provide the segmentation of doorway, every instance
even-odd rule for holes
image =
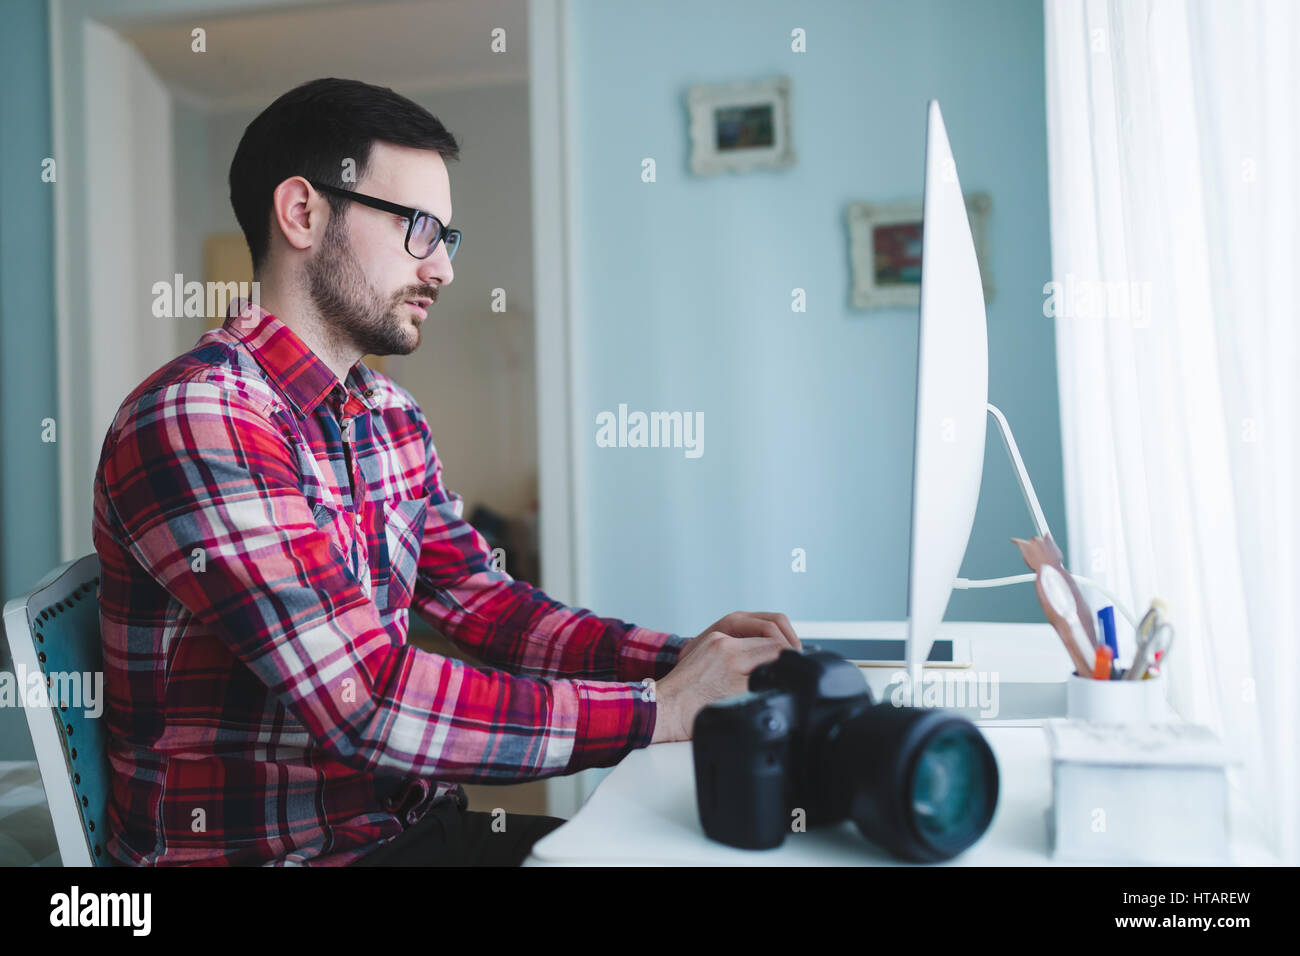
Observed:
[[[56,148],[69,174],[56,200],[56,276],[62,433],[71,436],[60,448],[62,550],[67,557],[92,551],[90,494],[103,436],[121,399],[159,365],[190,348],[214,319],[206,315],[155,316],[150,306],[157,281],[247,282],[242,238],[228,200],[227,167],[246,124],[279,94],[315,76],[347,76],[391,87],[431,110],[459,140],[462,159],[449,167],[458,224],[468,246],[456,259],[456,279],[430,316],[421,350],[375,363],[414,395],[428,418],[449,487],[464,497],[467,518],[508,555],[506,571],[572,603],[567,418],[540,421],[539,406],[568,407],[537,374],[539,310],[556,321],[555,286],[538,282],[548,305],[536,302],[532,130],[538,91],[531,86],[528,0],[399,0],[317,3],[286,0],[272,7],[249,0],[155,0],[149,3],[60,0],[52,16]],[[540,781],[471,796],[472,804],[522,812],[571,813],[576,807],[570,782]],[[434,652],[464,657],[413,615],[411,642]]]

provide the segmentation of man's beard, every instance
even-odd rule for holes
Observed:
[[[416,350],[421,342],[420,328],[413,325],[406,311],[406,299],[427,298],[437,301],[437,288],[432,286],[409,287],[386,299],[369,282],[353,257],[348,244],[342,216],[332,215],[325,231],[320,251],[308,261],[306,268],[307,290],[331,340],[337,346],[375,355],[406,355]]]

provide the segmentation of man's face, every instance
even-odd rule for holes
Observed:
[[[426,260],[416,259],[405,250],[406,221],[397,215],[351,201],[343,217],[330,216],[322,242],[306,266],[306,287],[316,308],[337,341],[370,355],[409,354],[419,346],[427,308],[437,299],[439,286],[452,282],[453,270],[443,241]],[[448,174],[443,159],[436,152],[378,143],[373,145],[366,174],[355,188],[360,193],[429,212],[449,226],[452,213]]]

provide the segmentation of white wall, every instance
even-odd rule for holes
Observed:
[[[1042,0],[829,1],[794,6],[774,0],[666,0],[650,6],[574,0],[568,68],[572,73],[576,283],[572,293],[579,531],[579,601],[601,614],[691,635],[734,608],[782,611],[799,620],[900,620],[906,617],[918,309],[858,311],[848,305],[851,276],[845,213],[848,202],[921,201],[926,100],[940,100],[964,190],[990,194],[989,398],[1007,414],[1059,544],[1066,546],[1053,324],[1042,312],[1044,284],[1049,278]],[[692,84],[734,82],[779,74],[791,77],[794,167],[709,178],[692,175],[686,92]],[[1024,569],[1010,536],[1034,533],[1000,440],[989,438],[978,511],[961,573],[988,578]],[[706,418],[704,455],[692,461],[679,449],[597,447],[597,415],[626,403],[630,410],[700,412]],[[948,620],[1042,620],[1032,587],[956,592],[948,606]],[[805,29],[808,52],[791,51],[790,32]],[[792,312],[793,289],[805,290],[807,312]],[[645,158],[657,160],[655,182],[641,180]]]

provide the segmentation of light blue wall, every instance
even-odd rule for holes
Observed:
[[[586,450],[580,480],[591,578],[585,602],[600,613],[692,634],[730,609],[778,609],[799,620],[905,618],[917,329],[916,310],[854,311],[848,306],[850,275],[845,216],[848,202],[914,200],[921,196],[925,103],[940,99],[964,190],[991,194],[991,268],[996,294],[988,310],[991,400],[1008,415],[1059,543],[1066,549],[1053,330],[1040,308],[1049,269],[1042,4],[1037,0],[779,3],[738,0],[631,5],[577,0],[573,16],[579,279],[575,304],[579,358],[575,383]],[[797,165],[791,170],[700,178],[690,175],[686,87],[772,76],[791,77]],[[1010,538],[1034,533],[998,439],[990,432],[979,512],[962,574],[987,577],[1026,570]],[[680,450],[596,448],[596,415],[621,403],[640,410],[703,411],[704,457],[688,461]],[[1031,588],[1021,587],[954,595],[948,619],[1041,620]],[[792,53],[789,34],[797,26],[807,33],[807,53]],[[806,289],[807,313],[791,312],[791,289]],[[791,550],[807,551],[807,573],[791,572]],[[657,160],[657,182],[641,182],[644,157]]]
[[[0,40],[0,237],[0,541],[4,601],[32,587],[58,560],[58,444],[42,442],[42,419],[57,417],[56,355],[53,299],[53,196],[58,184],[41,181],[42,160],[53,155],[50,117],[48,34],[46,4],[37,0],[17,0],[5,4]],[[21,709],[0,707],[0,760],[31,759],[33,754]],[[6,671],[13,668],[6,647],[0,658]]]

